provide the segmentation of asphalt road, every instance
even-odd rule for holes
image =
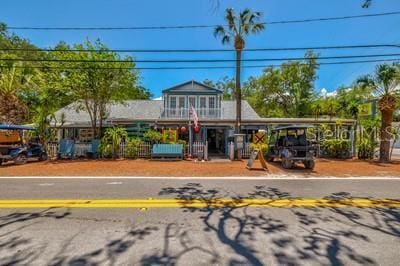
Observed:
[[[82,208],[0,208],[0,265],[400,265],[400,208],[362,208],[350,207],[286,208],[240,206],[230,206],[223,208],[206,207],[202,208]],[[227,198],[284,199],[290,198],[341,199],[363,198],[374,199],[400,199],[400,179],[384,180],[232,180],[110,179],[0,179],[0,202],[12,199],[85,199],[89,201],[95,199],[146,199],[150,198],[165,199],[204,199]]]

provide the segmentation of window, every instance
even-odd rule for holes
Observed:
[[[196,98],[194,97],[189,97],[189,107],[194,106],[192,107],[196,108]]]
[[[176,97],[170,97],[170,107],[171,109],[175,109],[176,107]]]
[[[209,107],[210,109],[215,108],[215,97],[209,97]]]
[[[200,97],[200,108],[206,108],[206,97]]]
[[[92,140],[94,138],[93,129],[79,129],[79,141],[84,142],[88,142]]]
[[[184,108],[185,106],[185,97],[179,97],[179,104],[178,108]]]

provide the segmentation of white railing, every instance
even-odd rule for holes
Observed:
[[[87,152],[91,151],[91,144],[89,143],[76,143],[74,149],[74,157],[83,157],[87,155]],[[151,155],[151,144],[149,143],[141,143],[138,149],[138,153],[136,157],[143,158],[149,158]],[[57,156],[59,148],[59,144],[57,143],[49,143],[47,146],[47,153],[49,158],[52,159],[57,158]],[[125,146],[127,146],[125,144],[121,144],[119,152],[119,156],[122,157],[127,157]]]
[[[208,147],[207,143],[205,144],[204,144],[201,142],[194,142],[192,145],[192,157],[202,158],[204,159],[208,159]]]
[[[87,153],[91,151],[91,143],[75,143],[74,150],[74,157],[86,157]]]
[[[57,158],[58,150],[58,145],[59,147],[58,143],[49,143],[47,146],[47,154],[50,159],[52,159]]]
[[[245,144],[244,142],[244,149],[241,150],[241,155],[243,159],[248,159],[250,157],[251,153],[251,144],[250,142],[246,142]],[[228,149],[229,153],[235,152],[234,151],[234,143],[232,142],[231,141],[228,145]],[[229,158],[234,158],[234,154],[228,154],[230,155]]]
[[[141,158],[147,158],[151,157],[151,151],[152,145],[149,143],[146,142],[144,143],[139,144],[138,151],[136,157]],[[121,144],[119,152],[119,157],[123,157],[124,158],[129,157],[126,151],[126,144],[122,143],[124,144]]]
[[[185,119],[190,117],[190,112],[188,108],[165,108],[162,112],[161,116],[164,118],[185,118]],[[223,111],[222,108],[196,108],[196,112],[198,117],[201,118],[222,118]]]
[[[208,158],[208,145],[206,141],[206,144],[200,142],[194,142],[192,145],[192,157],[198,158],[199,157],[206,159]],[[83,157],[87,155],[87,152],[91,151],[91,143],[76,143],[75,146],[74,157]],[[138,148],[138,152],[136,157],[141,158],[150,158],[151,154],[152,144],[144,142],[140,144]],[[50,143],[47,145],[47,149],[48,157],[51,159],[57,158],[57,156],[59,149],[59,143]],[[118,155],[123,158],[129,157],[126,150],[126,144],[122,143],[119,150]],[[184,151],[187,156],[190,152],[189,145],[185,145]]]

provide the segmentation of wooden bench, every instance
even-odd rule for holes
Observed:
[[[183,145],[181,144],[154,144],[152,150],[151,155],[151,159],[177,159],[182,160],[183,158]]]

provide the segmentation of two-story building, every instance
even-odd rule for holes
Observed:
[[[222,99],[222,91],[195,81],[189,81],[162,91],[162,100],[129,100],[122,104],[109,104],[107,120],[102,123],[106,126],[118,125],[126,127],[129,134],[138,135],[151,128],[159,130],[166,129],[178,129],[181,139],[187,140],[190,144],[194,142],[208,142],[208,154],[226,154],[228,142],[233,135],[236,115],[236,106],[235,101],[226,101]],[[72,138],[81,142],[89,141],[94,136],[90,126],[90,119],[88,113],[83,110],[77,111],[77,103],[73,103],[55,112],[59,122],[63,115],[63,123],[60,127],[59,138]],[[266,127],[266,123],[250,106],[246,101],[242,101],[242,127],[244,132],[251,133]],[[191,105],[196,111],[200,125],[200,131],[196,134],[193,129],[193,117],[190,111]],[[180,130],[183,126],[188,130],[184,133]]]
[[[177,130],[180,139],[186,140],[190,147],[196,142],[207,143],[208,156],[228,154],[228,143],[233,140],[234,129],[236,117],[236,102],[232,100],[222,100],[222,91],[195,81],[190,81],[162,90],[162,100],[129,100],[122,104],[110,104],[107,109],[108,113],[107,119],[103,123],[104,127],[117,125],[126,127],[129,135],[139,136],[149,129],[154,129],[158,130],[169,129]],[[63,116],[63,123],[59,127],[58,138],[72,138],[79,142],[88,142],[94,137],[90,125],[90,118],[86,111],[77,111],[77,103],[73,103],[56,112],[55,116],[59,122]],[[261,118],[245,100],[242,100],[242,121],[241,126],[243,133],[247,133],[247,141],[250,142],[252,134],[271,125],[297,123],[327,123],[334,124],[335,120],[317,121],[312,118]],[[190,111],[191,105],[196,111],[200,125],[200,130],[196,134],[193,128],[193,117]],[[341,121],[350,125],[355,121]],[[185,130],[181,130],[184,126]]]

